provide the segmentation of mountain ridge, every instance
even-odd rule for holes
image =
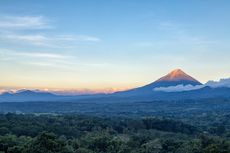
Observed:
[[[41,91],[41,92],[33,90],[22,90],[18,92],[11,93],[7,93],[0,94],[0,102],[7,102],[36,101],[74,101],[85,100],[93,101],[100,100],[98,101],[104,100],[113,101],[135,100],[133,101],[142,100],[164,100],[187,99],[192,99],[207,98],[212,97],[210,98],[217,97],[230,98],[230,87],[221,87],[223,86],[217,88],[213,87],[213,88],[205,84],[204,85],[195,79],[184,72],[180,69],[176,69],[155,81],[149,84],[129,90],[117,92],[110,94],[79,95],[75,96],[61,95],[57,95],[49,92],[45,92]],[[175,91],[169,92],[153,90],[159,87],[164,87],[168,88],[173,87],[179,86],[177,85],[181,85],[188,86],[186,85],[195,86],[200,86],[199,89],[184,91]]]

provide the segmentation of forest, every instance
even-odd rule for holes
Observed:
[[[82,115],[74,113],[70,114],[40,113],[27,114],[7,113],[0,115],[0,153],[230,153],[230,114],[226,113],[221,115],[217,113],[204,113],[201,115],[194,115],[187,118],[182,116],[177,118],[160,116],[141,116],[137,117],[119,116],[104,116]]]

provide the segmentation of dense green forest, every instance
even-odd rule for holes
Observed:
[[[230,115],[228,114],[223,115],[211,114],[206,114],[201,117],[194,116],[187,119],[182,118],[175,119],[171,117],[100,117],[83,115],[69,114],[20,114],[9,113],[0,115],[0,152],[5,153],[230,153]]]

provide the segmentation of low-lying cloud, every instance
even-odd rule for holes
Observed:
[[[209,81],[203,85],[195,85],[195,86],[188,84],[190,85],[185,85],[181,84],[176,86],[163,87],[159,87],[152,89],[155,91],[172,92],[188,91],[200,89],[207,86],[213,88],[225,87],[229,87],[230,89],[230,78],[226,78],[228,79],[221,79],[218,81]]]
[[[181,85],[174,86],[164,87],[160,87],[154,88],[154,91],[158,91],[169,92],[173,92],[186,91],[195,90],[203,88],[205,85],[198,85],[194,86],[189,84],[190,85],[186,85],[180,84]]]
[[[230,78],[225,78],[227,79],[221,79],[218,81],[208,81],[206,84],[206,86],[209,86],[214,88],[221,87],[230,87]]]

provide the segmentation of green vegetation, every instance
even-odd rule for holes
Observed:
[[[172,118],[158,117],[135,117],[131,118],[123,117],[101,117],[77,115],[73,114],[55,115],[44,115],[26,114],[28,115],[8,113],[0,115],[0,152],[5,153],[230,153],[230,126],[229,115],[221,115],[223,116],[207,114],[202,116],[194,116],[186,119],[181,117],[181,119],[176,120]]]

